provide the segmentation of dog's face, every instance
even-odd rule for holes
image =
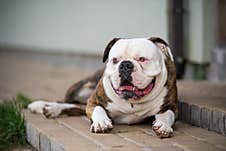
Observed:
[[[159,48],[155,43],[147,39],[142,38],[138,39],[114,39],[112,43],[110,41],[110,49],[105,52],[104,61],[108,58],[108,62],[107,62],[105,71],[104,76],[106,76],[109,81],[110,82],[116,96],[125,100],[136,101],[142,100],[146,96],[150,95],[154,90],[154,89],[158,89],[160,81],[162,80],[161,72],[163,71],[164,57]]]

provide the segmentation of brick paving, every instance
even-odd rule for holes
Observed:
[[[89,121],[84,117],[66,117],[53,120],[48,120],[39,115],[28,114],[25,110],[25,115],[27,119],[27,129],[28,139],[31,144],[38,149],[43,150],[153,150],[182,150],[186,151],[195,150],[226,150],[226,121],[226,83],[220,83],[196,82],[188,81],[179,81],[178,86],[180,103],[179,104],[180,110],[179,119],[192,125],[186,124],[178,121],[175,126],[175,137],[168,139],[160,139],[154,136],[150,125],[135,125],[131,126],[119,125],[115,126],[112,132],[108,134],[93,134],[89,132]],[[63,100],[62,99],[67,89],[71,84],[88,75],[97,69],[102,65],[99,60],[87,57],[71,56],[44,55],[24,53],[16,53],[0,52],[0,66],[1,70],[0,79],[0,100],[10,98],[21,92],[27,95],[33,99],[44,98],[51,101]]]
[[[89,131],[89,126],[90,122],[87,118],[83,116],[79,117],[64,117],[56,119],[46,119],[40,115],[36,115],[32,114],[27,111],[23,111],[27,120],[27,127],[28,141],[36,148],[41,150],[52,151],[56,150],[59,151],[68,150],[66,151],[83,150],[139,150],[162,151],[166,150],[183,151],[222,151],[226,150],[226,138],[222,135],[200,128],[188,125],[178,121],[175,125],[175,133],[173,137],[165,139],[160,139],[154,135],[154,133],[151,129],[151,124],[139,125],[133,125],[129,126],[125,125],[115,125],[113,130],[109,133],[105,134],[94,134]]]

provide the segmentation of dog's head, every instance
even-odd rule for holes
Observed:
[[[104,52],[103,61],[104,62],[108,60],[105,71],[104,76],[109,82],[112,88],[115,95],[125,100],[136,101],[142,100],[146,96],[150,95],[154,90],[157,91],[164,85],[163,83],[165,82],[167,77],[167,73],[164,60],[165,56],[163,52],[162,53],[164,47],[168,47],[167,43],[163,40],[159,38],[151,38],[147,39],[143,38],[135,39],[125,39],[115,38],[110,41],[106,48]]]

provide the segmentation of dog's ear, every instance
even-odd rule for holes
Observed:
[[[164,54],[166,55],[164,56],[170,56],[170,58],[173,62],[173,59],[174,61],[173,56],[169,47],[168,43],[162,39],[158,37],[152,37],[147,40],[149,40],[153,42],[156,46],[160,48],[160,49],[163,53]]]
[[[164,47],[167,47],[168,45],[168,43],[162,39],[158,37],[150,37],[148,40],[152,41],[154,43],[161,49]]]
[[[108,58],[108,57],[110,50],[112,47],[120,38],[113,38],[107,45],[104,51],[103,58],[103,62],[105,62]]]

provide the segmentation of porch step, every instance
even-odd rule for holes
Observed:
[[[184,122],[188,123],[192,125],[201,127],[209,130],[214,131],[223,135],[226,136],[226,83],[216,83],[204,82],[184,81],[179,81],[178,84],[179,104],[178,102],[179,110],[179,114],[178,119]]]
[[[135,125],[131,126],[123,125],[115,125],[113,131],[107,134],[94,134],[89,131],[90,122],[85,116],[78,117],[66,117],[54,119],[46,119],[41,115],[32,114],[25,110],[24,113],[26,120],[27,141],[38,150],[47,151],[58,151],[91,150],[143,150],[162,151],[166,150],[181,151],[198,151],[203,150],[218,151],[226,151],[226,84],[224,83],[195,82],[189,81],[179,81],[178,84],[179,104],[178,102],[179,110],[179,121],[177,121],[174,128],[175,132],[174,137],[167,139],[160,139],[155,136],[151,129],[151,125]],[[188,123],[190,124],[185,124],[184,122]]]
[[[27,141],[34,147],[38,150],[45,151],[61,151],[90,150],[94,151],[97,150],[133,150],[170,151],[199,151],[204,150],[215,151],[222,151],[226,150],[226,138],[222,135],[200,128],[196,127],[180,122],[176,122],[175,127],[175,133],[172,138],[164,139],[160,139],[155,136],[151,129],[151,125],[134,125],[130,126],[126,125],[115,125],[113,130],[109,133],[105,134],[94,134],[89,131],[89,127],[90,123],[88,119],[84,116],[76,117],[65,117],[54,119],[46,119],[41,115],[31,114],[26,110],[22,113],[24,113],[26,119],[26,123]]]

